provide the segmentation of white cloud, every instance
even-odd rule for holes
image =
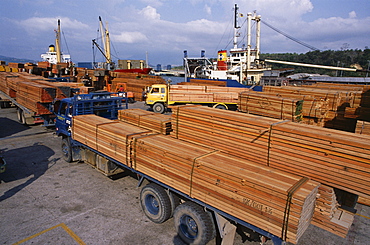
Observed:
[[[160,18],[160,14],[157,13],[156,9],[150,6],[148,6],[144,8],[138,13],[144,16],[144,18],[151,20],[159,20]]]
[[[61,26],[63,29],[82,30],[88,28],[88,25],[76,20],[72,20],[67,17],[44,18],[39,17],[33,17],[25,20],[17,21],[16,23],[23,28],[28,32],[32,35],[32,33],[36,35],[41,31],[51,31],[57,28],[58,24],[58,20],[59,18],[61,22]]]
[[[357,16],[357,15],[355,11],[351,11],[349,14],[349,18],[356,18]]]
[[[204,7],[205,10],[208,15],[211,15],[212,13],[211,7],[210,7],[207,3]]]
[[[111,33],[111,37],[115,42],[128,43],[132,43],[148,41],[148,39],[145,34],[135,31],[137,32],[123,32],[118,35],[112,35]]]

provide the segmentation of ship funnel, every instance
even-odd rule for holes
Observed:
[[[55,52],[55,46],[53,45],[49,45],[49,52]]]
[[[205,50],[201,50],[201,57],[204,58],[205,56]]]
[[[219,51],[218,52],[217,65],[217,69],[220,70],[227,70],[227,50],[221,50]]]

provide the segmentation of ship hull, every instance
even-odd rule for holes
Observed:
[[[139,68],[135,69],[117,69],[113,71],[115,72],[130,73],[148,74],[149,74],[149,72],[153,69],[151,68],[144,68],[142,69]]]

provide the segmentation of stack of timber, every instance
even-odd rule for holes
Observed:
[[[11,97],[16,99],[17,103],[29,109],[35,113],[40,115],[47,114],[52,114],[49,110],[49,104],[53,102],[56,99],[61,99],[73,96],[71,88],[80,88],[80,84],[75,83],[57,82],[53,82],[47,79],[43,78],[39,76],[33,75],[23,72],[16,73],[12,72],[0,72],[0,87],[1,91],[5,93]]]
[[[295,122],[300,122],[302,119],[303,100],[299,100],[281,97],[268,94],[260,93],[250,91],[248,92],[243,92],[239,94],[238,110],[242,112],[258,115],[274,118],[285,120],[289,120]]]
[[[239,99],[239,93],[242,92],[249,91],[249,88],[222,87],[214,86],[205,86],[183,85],[171,85],[169,93],[169,101],[180,101],[203,102],[209,102],[232,103],[238,103]]]
[[[137,138],[135,143],[136,147],[134,165],[136,170],[152,177],[188,195],[234,216],[242,220],[257,226],[292,243],[296,243],[307,228],[312,217],[319,183],[275,170],[265,166],[257,165],[246,160],[241,159],[204,147],[160,135],[154,135],[146,137]]]
[[[345,86],[341,86],[341,90],[332,90],[332,88],[338,88],[336,87],[317,87],[306,86],[302,87],[288,86],[281,87],[265,86],[263,89],[264,92],[278,93],[284,96],[289,97],[289,95],[308,95],[313,97],[318,100],[326,100],[328,103],[328,111],[323,118],[308,118],[308,120],[303,120],[302,123],[330,128],[352,132],[354,132],[355,120],[350,118],[345,117],[345,110],[347,107],[356,108],[360,106],[363,100],[364,92],[358,89],[354,89],[346,90]]]
[[[131,167],[130,156],[130,150],[132,137],[152,133],[151,131],[123,122],[111,120],[91,114],[92,115],[82,115],[73,117],[73,122],[72,135],[73,139],[78,141],[93,149],[98,151],[130,167]]]
[[[13,73],[5,72],[0,72],[0,90],[12,98],[16,97],[17,83],[15,80],[13,83],[10,81],[15,79],[10,79],[10,74],[12,74]],[[16,76],[12,76],[12,78],[17,78]]]
[[[188,82],[186,82],[176,83],[179,85],[187,85],[204,86],[217,86],[226,87],[226,81],[210,80],[206,79],[202,79],[190,78]]]
[[[305,87],[314,87],[319,89],[323,89],[335,91],[345,91],[352,94],[352,98],[345,103],[343,103],[341,107],[339,107],[337,111],[331,111],[326,120],[325,127],[334,128],[354,132],[356,122],[354,119],[366,121],[370,121],[370,86],[368,85],[337,84],[325,83],[316,83]]]
[[[125,110],[120,110],[118,114],[118,119],[125,122],[144,128],[151,130],[154,132],[162,134],[167,135],[172,131],[171,116],[169,115],[158,114],[153,112],[146,111],[141,109],[127,109]]]
[[[311,224],[321,228],[339,236],[345,238],[348,233],[349,229],[353,222],[354,214],[346,211],[340,208],[335,195],[334,189],[328,186],[320,185],[318,192],[318,197],[316,201],[315,211],[312,219]]]
[[[320,184],[315,181],[290,174],[222,153],[209,147],[201,146],[158,134],[153,134],[146,130],[126,123],[102,118],[95,115],[81,115],[73,118],[72,137],[77,140],[132,168],[188,195],[234,216],[244,221],[257,226],[289,242],[296,243],[310,223],[314,210],[316,197]]]
[[[355,133],[362,134],[370,135],[370,122],[362,121],[358,120],[356,125],[356,129]]]
[[[119,83],[126,83],[128,93],[129,92],[133,92],[136,101],[141,101],[143,100],[142,95],[143,90],[147,90],[146,89],[154,84],[166,84],[166,82],[162,77],[158,76],[144,75],[133,73],[128,73],[112,72],[111,75],[113,79],[112,80],[111,88],[113,89],[117,88],[116,84]]]
[[[210,146],[235,156],[250,160],[250,161],[304,177],[308,177],[321,183],[365,197],[370,197],[370,136],[351,133],[302,124],[234,112],[196,106],[180,106],[173,110],[173,118],[172,122],[174,131],[171,135],[176,138],[203,145]]]

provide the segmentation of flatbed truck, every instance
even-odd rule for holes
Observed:
[[[116,119],[118,111],[124,109],[120,101],[109,96],[109,94],[101,93],[97,95],[87,95],[82,98],[75,97],[64,99],[57,103],[54,109],[56,116],[56,134],[62,138],[62,142],[61,146],[64,159],[68,162],[77,161],[85,161],[91,163],[95,167],[106,175],[111,176],[124,171],[129,171],[138,177],[138,187],[142,187],[140,195],[140,202],[144,213],[150,220],[156,223],[162,223],[173,217],[176,229],[180,238],[187,244],[206,244],[218,234],[222,240],[222,244],[233,244],[237,223],[258,233],[262,236],[261,239],[270,238],[275,245],[284,244],[281,238],[274,235],[203,202],[191,197],[172,187],[165,184],[155,176],[145,174],[90,147],[74,139],[71,130],[73,116],[88,114],[96,114],[109,119]],[[78,110],[78,104],[82,104]],[[102,108],[97,105],[104,105]]]
[[[182,85],[182,86],[166,84],[153,84],[148,90],[146,97],[146,104],[150,106],[155,113],[163,113],[172,106],[188,104],[196,104],[220,109],[233,110],[237,110],[239,92],[248,91],[248,88],[240,87],[240,88],[208,86],[192,86]]]
[[[1,107],[3,108],[7,108],[12,106],[12,105],[16,106],[17,110],[17,118],[20,123],[24,125],[31,125],[36,124],[43,123],[44,126],[53,126],[55,117],[53,113],[50,110],[50,113],[43,114],[39,114],[35,112],[23,105],[17,102],[16,99],[11,97],[5,93],[1,91],[0,90],[0,95]],[[51,105],[46,105],[49,106]]]

